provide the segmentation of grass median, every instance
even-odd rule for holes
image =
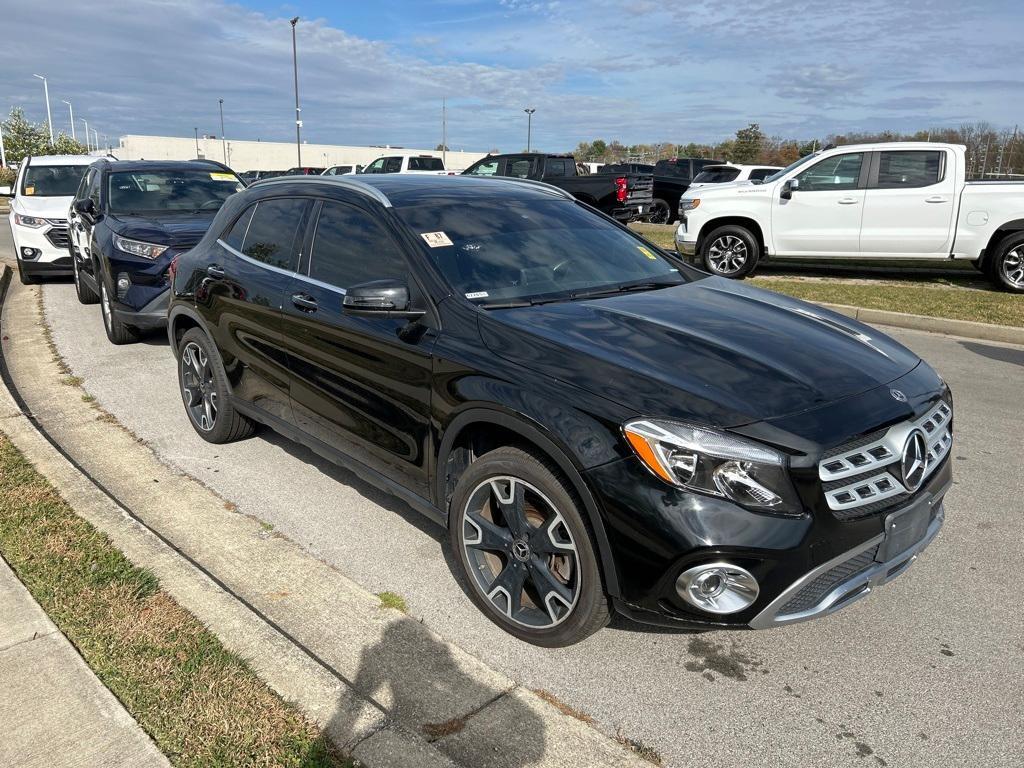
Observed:
[[[927,265],[902,262],[845,261],[811,265],[794,262],[772,261],[759,268],[750,282],[761,287],[813,302],[829,303],[928,316],[1020,327],[1024,327],[1024,297],[998,290],[967,262],[946,262]],[[632,224],[633,229],[662,248],[674,250],[672,228],[662,225]],[[929,272],[927,266],[935,266],[934,272]]]
[[[43,609],[80,652],[86,662],[176,766],[351,766],[350,762],[333,751],[317,728],[264,684],[242,658],[224,648],[218,639],[162,590],[154,575],[135,566],[88,522],[80,518],[0,432],[0,552]]]

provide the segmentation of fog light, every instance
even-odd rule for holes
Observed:
[[[116,289],[118,298],[123,300],[131,286],[131,282],[126,273],[119,273],[117,280]]]
[[[759,593],[758,581],[746,569],[726,563],[719,562],[697,566],[684,571],[676,581],[677,592],[682,599],[701,610],[717,614],[730,614],[743,610],[754,603]]]
[[[29,247],[22,247],[21,252],[22,258],[27,259],[34,259],[39,256],[42,252],[38,249]]]

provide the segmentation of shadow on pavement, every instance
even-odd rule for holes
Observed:
[[[1024,367],[1024,351],[1016,349],[974,342],[962,341],[958,343],[965,349],[973,353],[992,360],[1016,365]]]

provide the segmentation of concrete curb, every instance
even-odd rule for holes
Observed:
[[[220,637],[226,647],[242,655],[269,686],[319,724],[332,741],[371,768],[416,765],[458,768],[586,765],[649,768],[650,764],[587,724],[565,714],[411,618],[381,606],[378,599],[290,541],[267,533],[256,521],[227,508],[224,501],[192,479],[170,469],[125,430],[102,419],[74,387],[65,386],[42,331],[33,289],[13,284],[0,310],[4,361],[25,409],[6,385],[0,392],[0,428],[81,516],[97,526],[133,562],[154,572],[168,593]]]
[[[819,302],[820,305],[865,323],[890,326],[1004,343],[1024,345],[1024,328],[903,313]]]

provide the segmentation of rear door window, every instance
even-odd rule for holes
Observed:
[[[548,158],[545,163],[544,177],[562,177],[572,175],[569,171],[569,163],[574,162],[564,158]]]
[[[516,178],[529,178],[535,174],[536,160],[531,158],[518,157],[520,158],[508,158],[506,161],[506,169],[503,175]]]
[[[407,266],[396,246],[382,225],[361,209],[348,204],[324,201],[319,217],[311,250],[309,276],[319,281],[344,289],[370,281],[390,278],[407,279]]]
[[[387,157],[384,161],[382,173],[399,173],[402,169],[402,157]]]
[[[883,151],[879,153],[879,160],[877,181],[873,186],[877,188],[911,188],[929,186],[943,180],[943,151],[933,151],[909,150],[907,151]]]
[[[413,157],[409,159],[409,170],[422,171],[444,171],[443,159],[434,157]]]
[[[295,245],[296,233],[308,206],[308,200],[300,198],[275,198],[261,201],[256,205],[243,240],[241,251],[250,258],[276,268],[292,271],[296,269],[298,257]]]

